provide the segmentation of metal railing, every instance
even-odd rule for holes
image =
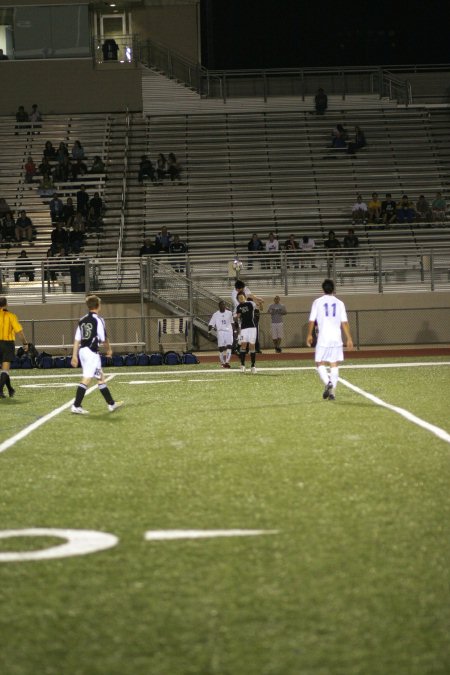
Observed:
[[[31,262],[33,281],[23,274],[18,280],[15,261],[5,260],[0,263],[0,292],[18,300],[41,302],[69,299],[69,294],[77,295],[92,292],[105,292],[143,294],[147,300],[156,300],[171,311],[201,314],[208,310],[239,277],[245,279],[262,294],[305,295],[316,293],[324,277],[331,277],[342,292],[358,293],[362,292],[377,293],[450,290],[450,247],[416,249],[412,247],[394,251],[388,250],[340,249],[336,252],[318,249],[308,255],[289,252],[250,254],[246,252],[175,255],[144,257],[87,259],[81,258],[62,258]],[[201,310],[207,301],[207,310]]]

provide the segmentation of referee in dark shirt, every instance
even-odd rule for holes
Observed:
[[[6,297],[0,297],[0,361],[1,365],[0,386],[0,398],[6,398],[3,392],[5,384],[8,391],[9,397],[13,397],[15,393],[10,381],[9,371],[11,362],[14,358],[15,352],[15,342],[16,336],[20,338],[25,351],[28,351],[28,344],[24,335],[22,327],[17,318],[17,316],[8,310]]]

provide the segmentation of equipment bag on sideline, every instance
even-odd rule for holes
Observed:
[[[164,364],[167,365],[180,365],[181,363],[181,358],[179,354],[177,352],[173,351],[167,351],[164,355]]]
[[[163,365],[163,356],[160,352],[156,352],[149,355],[149,365],[152,366],[159,366]]]
[[[182,363],[187,365],[190,364],[190,365],[199,363],[199,360],[196,355],[191,352],[185,352],[182,354],[181,361]]]

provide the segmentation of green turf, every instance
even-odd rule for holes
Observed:
[[[127,407],[111,415],[96,391],[84,400],[90,416],[73,416],[66,410],[0,455],[2,529],[39,527],[93,529],[117,535],[119,544],[108,551],[60,560],[0,563],[0,673],[7,675],[441,675],[450,672],[449,641],[449,443],[340,385],[335,403],[321,400],[322,386],[313,370],[269,371],[270,361],[254,376],[219,371],[203,374],[201,366],[164,377],[162,369],[124,369],[109,383],[116,398],[124,398]],[[450,433],[447,395],[450,388],[450,365],[425,367],[341,370],[342,377],[387,402],[402,407]],[[27,381],[16,378],[17,398],[1,402],[0,443],[43,415],[71,399],[77,378],[66,378],[74,387],[30,389],[21,385],[34,383],[35,370]],[[151,542],[143,540],[147,529],[276,529],[277,534],[246,538]],[[0,551],[40,549],[56,544],[54,539],[0,540]],[[163,384],[131,385],[130,380],[181,379]],[[279,362],[283,366],[310,366],[304,362]]]

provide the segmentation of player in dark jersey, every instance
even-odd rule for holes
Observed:
[[[241,363],[241,372],[245,373],[245,363],[247,344],[249,347],[251,362],[251,374],[256,373],[255,360],[256,362],[256,348],[255,346],[257,334],[257,324],[255,318],[255,314],[257,310],[257,306],[250,296],[247,299],[244,294],[239,294],[237,299],[239,303],[236,309],[236,316],[240,324],[240,348],[239,355]]]
[[[123,401],[115,402],[107,386],[102,369],[99,348],[102,343],[106,346],[106,356],[112,356],[112,351],[108,340],[104,321],[99,315],[102,300],[93,294],[85,299],[89,312],[80,319],[75,335],[71,365],[77,367],[79,358],[83,371],[82,381],[78,386],[74,403],[70,412],[77,414],[85,414],[89,412],[82,407],[82,402],[91,379],[96,377],[100,392],[108,405],[108,410],[112,412],[123,405]]]

